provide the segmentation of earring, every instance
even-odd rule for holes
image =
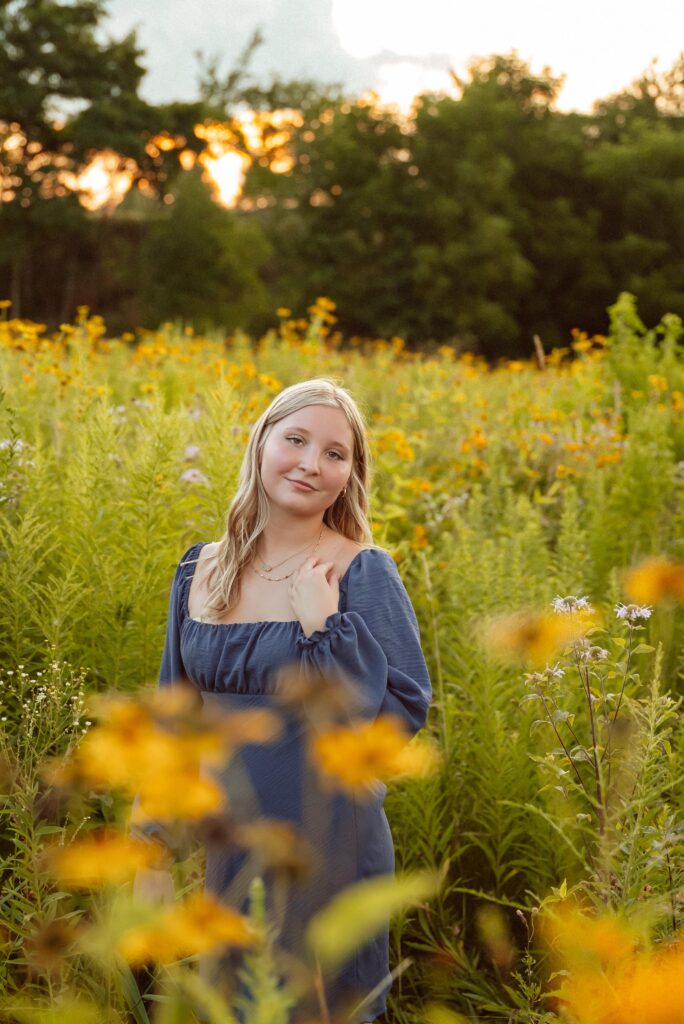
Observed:
[[[341,493],[343,497],[346,493],[347,489],[346,485],[345,487]]]

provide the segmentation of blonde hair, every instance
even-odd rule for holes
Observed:
[[[272,401],[252,427],[240,469],[237,491],[228,509],[225,531],[219,542],[209,579],[217,572],[218,577],[214,585],[210,585],[204,614],[215,612],[217,617],[235,607],[240,598],[240,572],[256,555],[257,542],[268,521],[268,498],[261,480],[259,466],[264,445],[275,424],[292,413],[312,404],[335,406],[343,410],[351,427],[353,438],[352,469],[346,489],[323,514],[323,522],[342,536],[375,548],[369,518],[370,454],[365,422],[356,402],[348,391],[331,378],[323,377],[308,380],[286,387]]]

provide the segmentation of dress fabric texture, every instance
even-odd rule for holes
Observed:
[[[188,594],[202,542],[189,547],[176,569],[171,591],[166,635],[159,676],[159,687],[190,681],[201,693],[203,709],[209,716],[256,708],[274,709],[284,726],[275,743],[242,745],[225,765],[209,769],[226,793],[230,817],[238,823],[264,818],[290,822],[300,830],[312,852],[312,865],[304,877],[273,875],[246,850],[230,845],[206,844],[205,890],[226,904],[247,913],[250,881],[258,874],[265,880],[268,916],[276,923],[276,946],[306,960],[305,931],[310,918],[348,884],[394,872],[394,848],[383,804],[387,787],[378,781],[369,794],[350,794],[330,787],[311,763],[306,740],[317,727],[300,714],[285,713],[278,700],[281,670],[295,666],[311,678],[338,679],[354,688],[353,717],[371,720],[388,713],[400,717],[408,733],[414,735],[425,723],[432,693],[415,613],[393,558],[383,549],[365,548],[358,552],[339,581],[339,609],[327,617],[323,627],[306,637],[298,620],[210,623],[189,617]],[[375,997],[364,1005],[360,1018],[369,1021],[384,1011],[391,982],[388,977],[389,922],[381,933],[351,956],[332,976],[324,975],[326,997],[330,1007],[348,1006],[350,997],[360,1000],[376,989]],[[234,951],[200,961],[200,973],[221,989],[221,979],[233,986],[240,957]],[[158,835],[179,856],[176,834],[165,822],[146,821],[130,828],[140,836]]]

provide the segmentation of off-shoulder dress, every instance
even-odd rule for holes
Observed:
[[[373,719],[382,714],[398,715],[411,735],[425,724],[432,691],[415,612],[393,558],[383,548],[361,548],[339,580],[339,609],[327,617],[323,627],[306,636],[298,620],[210,623],[190,617],[187,596],[202,542],[188,549],[175,570],[171,591],[166,635],[159,676],[160,688],[183,680],[198,688],[207,713],[265,707],[278,709],[279,670],[294,665],[355,683],[357,695],[356,718]],[[261,817],[288,821],[299,827],[314,853],[314,866],[304,878],[293,877],[283,890],[282,875],[274,885],[272,910],[280,929],[277,941],[288,951],[306,958],[304,937],[308,920],[338,892],[354,882],[394,872],[394,845],[383,805],[386,787],[379,782],[370,797],[330,791],[311,764],[305,737],[311,726],[292,714],[276,743],[243,745],[224,768],[212,770],[224,788],[233,820],[246,821]],[[326,980],[326,994],[333,1009],[338,1001],[377,992],[363,1008],[362,1020],[371,1020],[385,1010],[389,988],[388,926]],[[232,845],[207,844],[205,889],[230,906],[247,909],[249,884],[255,871],[254,859]],[[175,853],[176,835],[161,822],[151,821],[132,827],[133,834],[160,836]],[[220,972],[234,970],[237,956],[231,952],[223,960],[199,963],[211,983],[220,985]],[[268,873],[263,871],[269,903]]]

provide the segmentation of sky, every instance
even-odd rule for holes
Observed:
[[[426,89],[453,92],[448,69],[462,74],[471,58],[515,50],[537,74],[547,65],[555,76],[567,75],[558,103],[559,110],[590,110],[593,101],[624,88],[657,58],[657,69],[668,70],[684,49],[684,1],[675,0],[467,0],[247,0],[108,0],[106,30],[117,38],[135,26],[148,71],[140,92],[150,103],[196,99],[198,67],[195,50],[220,59],[219,70],[228,73],[257,26],[265,38],[248,65],[256,82],[267,85],[274,73],[285,79],[308,78],[324,83],[340,83],[355,96],[375,88],[383,102],[394,102],[407,109],[413,95]]]

